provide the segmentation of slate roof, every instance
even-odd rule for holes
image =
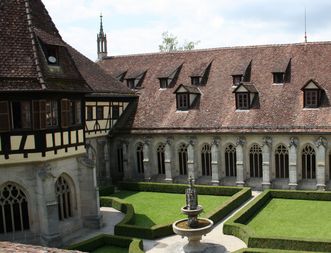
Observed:
[[[212,49],[165,53],[157,53],[110,57],[98,63],[111,74],[127,70],[132,71],[143,68],[148,69],[143,82],[138,105],[132,122],[127,123],[132,133],[186,133],[193,132],[210,133],[233,132],[237,133],[252,132],[331,132],[331,109],[329,103],[325,103],[318,109],[303,108],[303,93],[301,89],[305,83],[311,79],[316,80],[325,91],[326,100],[330,101],[331,83],[331,42],[316,42],[289,44],[220,48]],[[186,113],[176,112],[176,98],[174,92],[180,84],[188,85],[192,74],[203,62],[207,62],[213,59],[207,84],[199,87],[201,94],[199,107]],[[251,76],[250,81],[258,92],[259,102],[259,107],[244,111],[236,110],[235,98],[232,75],[237,66],[247,65],[251,60]],[[160,90],[158,76],[169,66],[175,66],[180,61],[184,62],[175,86],[165,90]],[[283,85],[274,85],[272,72],[286,69],[291,58],[290,69],[291,77],[290,82]]]
[[[0,91],[4,92],[23,91],[35,91],[72,92],[89,93],[93,92],[100,93],[109,93],[108,96],[121,94],[126,95],[134,94],[128,89],[124,85],[108,75],[97,65],[82,55],[63,41],[56,27],[41,0],[0,0]],[[49,66],[46,59],[42,46],[44,44],[56,46],[58,50],[59,66]]]

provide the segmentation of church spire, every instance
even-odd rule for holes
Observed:
[[[103,60],[101,59],[107,56],[107,40],[106,35],[103,30],[103,17],[101,13],[100,18],[100,30],[98,35],[97,33],[97,46],[98,60]]]

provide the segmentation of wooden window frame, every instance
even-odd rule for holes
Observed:
[[[168,78],[159,78],[160,84],[160,89],[164,89],[168,88],[169,84],[169,82]]]
[[[232,76],[233,78],[233,84],[234,86],[238,86],[243,80],[243,75],[234,75]]]
[[[46,113],[46,124],[47,128],[53,128],[57,127],[59,122],[58,105],[58,101],[56,100],[47,100],[46,103],[46,109],[45,107]],[[49,107],[50,111],[46,110],[48,109],[48,104],[49,102]],[[49,119],[51,121],[49,125],[48,123]],[[49,114],[51,115],[48,115]]]
[[[200,85],[202,80],[202,77],[200,76],[192,76],[191,79],[191,84],[194,85]]]
[[[62,99],[61,102],[61,124],[62,128],[68,128],[70,125],[70,100],[68,99]]]
[[[135,80],[137,79],[131,78],[129,79],[127,79],[127,87],[130,89],[135,89],[136,87]]]
[[[89,121],[93,120],[93,108],[95,107],[91,106],[86,106],[86,120]]]
[[[318,108],[320,105],[321,90],[319,89],[305,89],[304,92],[304,107],[307,108]],[[312,94],[315,94],[313,97]],[[313,100],[314,98],[314,102]]]
[[[10,114],[9,105],[8,101],[0,101],[0,132],[6,132],[10,130]]]
[[[104,120],[104,106],[97,105],[96,108],[96,120]],[[101,117],[100,115],[99,113],[101,113]],[[102,111],[97,111],[100,110]]]
[[[178,93],[176,94],[177,106],[177,110],[181,110],[184,111],[189,109],[190,102],[190,98],[189,93]]]
[[[32,111],[33,117],[33,128],[37,130],[41,130],[46,129],[46,100],[34,100],[32,101],[33,107]]]
[[[273,83],[278,84],[283,84],[285,81],[285,73],[283,72],[274,72],[273,75]]]
[[[237,92],[236,95],[236,109],[241,110],[246,110],[250,109],[250,96],[249,92]]]

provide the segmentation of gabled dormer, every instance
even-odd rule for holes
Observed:
[[[164,68],[163,69],[158,75],[158,77],[160,85],[160,89],[165,89],[174,86],[177,80],[181,69],[183,65],[183,63],[181,63],[179,64],[171,65],[171,66]]]
[[[284,59],[278,59],[277,62],[276,60],[272,69],[272,83],[277,85],[281,85],[285,83],[290,83],[291,81],[291,59],[286,58]]]
[[[212,61],[208,61],[201,64],[197,67],[194,70],[191,74],[190,76],[191,80],[191,84],[194,85],[198,86],[201,85],[206,85],[208,81],[210,71],[212,63]]]
[[[232,72],[231,77],[232,75],[232,82],[233,86],[237,86],[242,82],[250,82],[251,80],[251,66],[252,62],[251,60],[247,62],[243,62],[243,63],[236,66]]]
[[[115,75],[115,77],[118,81],[123,82],[127,73],[127,69],[126,71],[122,71],[119,73]]]
[[[174,94],[176,94],[176,102],[177,110],[182,111],[186,111],[190,109],[194,108],[194,106],[198,104],[200,97],[201,93],[199,89],[197,87],[191,86],[187,86],[182,84],[175,90]]]
[[[125,79],[127,83],[127,87],[131,89],[137,89],[141,88],[144,78],[146,74],[147,70],[137,70],[135,71],[128,71],[128,73],[126,75]]]
[[[236,109],[239,110],[248,110],[254,107],[255,103],[256,105],[255,101],[258,101],[258,92],[254,85],[252,84],[244,84],[242,83],[237,86],[237,88],[232,92],[235,93],[236,103]]]
[[[320,107],[322,100],[323,97],[325,93],[324,89],[320,86],[316,80],[310,79],[301,89],[303,92],[303,107],[306,108],[316,108]]]

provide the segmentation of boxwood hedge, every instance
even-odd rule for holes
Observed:
[[[158,224],[148,228],[134,225],[134,207],[130,204],[124,202],[118,198],[108,197],[101,197],[100,200],[101,206],[110,206],[126,214],[122,221],[115,226],[115,234],[118,235],[142,238],[147,239],[152,239],[164,237],[173,234],[172,224]],[[251,196],[251,192],[250,188],[227,187],[213,186],[197,186],[199,194],[214,195],[233,196],[228,200],[219,206],[218,210],[211,211],[206,214],[206,217],[212,220],[216,223],[223,219],[234,210],[248,200]],[[139,191],[167,192],[170,193],[184,193],[188,185],[174,184],[150,183],[123,182],[119,184],[119,188],[124,190]]]
[[[247,249],[243,249],[233,252],[234,253],[298,253],[298,251],[287,250],[271,249],[267,249],[249,248],[245,248]],[[311,251],[300,251],[300,253],[311,253]],[[316,251],[315,253],[317,253]],[[319,253],[321,253],[320,251]]]
[[[331,201],[331,192],[305,191],[281,190],[267,190],[261,194],[253,201],[240,211],[233,217],[224,224],[223,229],[224,234],[233,235],[243,240],[249,247],[256,248],[281,249],[286,250],[293,250],[321,252],[331,252],[331,240],[322,240],[302,238],[273,237],[265,237],[257,236],[252,229],[245,225],[273,198],[299,199],[304,200],[314,200]]]

